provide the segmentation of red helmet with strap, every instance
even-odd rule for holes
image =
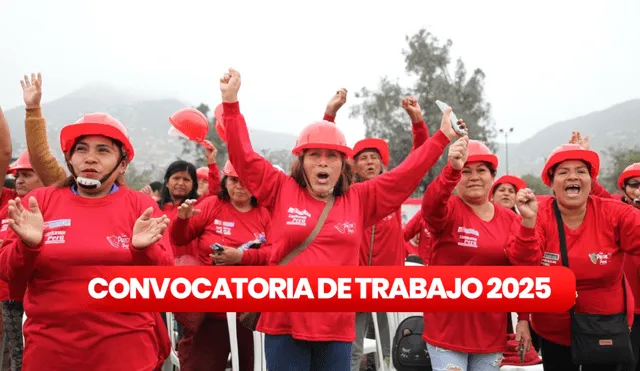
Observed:
[[[71,150],[77,139],[83,136],[96,135],[107,137],[116,140],[122,144],[124,151],[129,162],[133,161],[134,155],[134,149],[126,129],[117,119],[105,113],[92,113],[85,115],[73,124],[67,125],[63,127],[60,133],[60,143],[62,151],[66,154]]]

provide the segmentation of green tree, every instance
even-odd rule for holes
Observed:
[[[631,164],[640,162],[640,145],[633,148],[617,147],[609,147],[607,150],[603,151],[605,155],[609,157],[611,161],[607,167],[608,171],[604,172],[603,176],[599,177],[599,182],[611,193],[618,193],[617,184],[618,178],[625,168]]]
[[[356,95],[360,102],[351,109],[350,118],[361,118],[366,125],[366,137],[379,137],[388,140],[390,151],[390,167],[394,167],[406,158],[412,146],[411,127],[408,116],[400,105],[402,98],[408,95],[417,97],[431,136],[439,129],[442,114],[434,101],[441,100],[452,106],[456,115],[464,120],[468,127],[470,138],[481,140],[495,152],[496,147],[493,141],[496,135],[495,126],[490,117],[491,105],[484,100],[484,84],[485,74],[481,69],[477,69],[469,76],[462,59],[458,59],[453,67],[450,54],[452,41],[448,40],[443,44],[433,35],[424,28],[412,36],[405,36],[409,48],[402,51],[406,61],[405,71],[412,80],[412,84],[406,88],[397,80],[393,80],[386,76],[381,78],[377,89],[371,91],[364,86]],[[446,156],[442,156],[438,163],[431,169],[418,188],[417,193],[424,192],[428,184],[439,174],[446,163]]]
[[[179,139],[182,144],[182,151],[179,159],[182,159],[193,162],[196,168],[207,165],[205,151],[204,147],[188,139],[180,137]],[[217,151],[217,161],[218,167],[222,169],[227,157],[227,149],[226,145],[219,136],[215,128],[215,117],[209,119],[209,130],[206,138],[214,145]],[[201,103],[196,109],[208,117],[211,110],[208,105]]]
[[[530,174],[525,175],[520,178],[525,181],[528,187],[537,195],[551,195],[552,193],[551,189],[544,184],[540,177]]]

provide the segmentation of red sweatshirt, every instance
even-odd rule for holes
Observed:
[[[596,314],[611,314],[623,312],[624,306],[623,301],[622,280],[624,254],[640,255],[640,211],[616,200],[589,196],[587,203],[587,210],[583,221],[578,229],[572,230],[565,226],[565,233],[570,269],[575,273],[578,295],[575,311]],[[539,208],[536,226],[537,234],[544,251],[542,266],[562,266],[557,228],[552,204],[553,196],[541,197],[539,199]],[[552,342],[566,346],[570,346],[570,323],[569,313],[531,313],[532,328],[542,337]],[[631,325],[634,302],[633,295],[629,290],[627,306]]]
[[[434,266],[451,265],[456,266],[475,265],[479,266],[530,265],[538,265],[541,258],[541,250],[536,238],[535,229],[523,226],[521,217],[508,209],[494,205],[494,215],[491,221],[482,221],[460,197],[451,195],[461,176],[461,171],[457,171],[447,164],[442,172],[428,187],[423,198],[421,212],[433,237],[430,265]],[[486,353],[501,352],[506,349],[505,335],[507,331],[504,312],[456,313],[424,313],[425,327],[422,339],[435,346],[464,353]]]
[[[421,211],[418,211],[404,227],[404,240],[411,244],[410,240],[417,234],[419,233],[419,239],[418,246],[414,248],[408,248],[414,253],[418,255],[423,261],[425,265],[429,265],[429,262],[431,254],[431,247],[432,239],[431,234],[426,227]]]
[[[211,247],[214,243],[219,243],[224,246],[231,247],[238,247],[246,242],[257,239],[261,236],[265,237],[269,228],[270,218],[268,211],[261,207],[255,207],[247,212],[242,212],[236,209],[230,202],[221,200],[216,197],[209,197],[200,203],[197,208],[202,211],[189,219],[181,219],[176,217],[171,224],[170,233],[171,243],[177,245],[184,245],[195,241],[197,245],[197,257],[204,266],[214,264],[209,256],[213,251]],[[241,261],[241,265],[253,265],[260,262],[267,266],[270,253],[262,248],[245,250]],[[217,318],[226,319],[226,313],[213,313]]]
[[[169,354],[162,350],[168,349],[167,338],[159,339],[157,330],[164,327],[156,313],[119,313],[77,312],[75,308],[69,307],[66,298],[76,294],[66,274],[71,265],[171,265],[173,261],[167,235],[159,242],[142,250],[135,250],[130,243],[133,227],[138,217],[149,207],[155,208],[154,217],[162,215],[154,201],[142,193],[124,187],[103,198],[85,198],[74,194],[69,187],[61,188],[54,186],[35,189],[29,194],[37,200],[45,223],[44,236],[41,244],[33,248],[27,247],[12,230],[0,251],[0,278],[10,282],[14,280],[26,282],[29,286],[23,300],[28,319],[24,326],[25,345],[23,371],[38,371],[54,368],[60,370],[130,370],[151,371]],[[28,208],[28,200],[24,199],[24,206]]]
[[[636,314],[640,314],[640,257],[631,255],[626,255],[624,261],[623,269],[629,285],[633,293],[635,300],[634,299],[635,304],[634,311]],[[603,198],[609,198],[624,202],[622,194],[611,194],[600,184],[596,181],[593,181],[591,194]],[[629,205],[630,207],[634,206]]]
[[[14,190],[2,187],[0,195],[0,241],[5,239],[8,228],[7,220],[8,214],[8,201],[16,198],[17,194]],[[0,280],[0,302],[5,301],[10,299],[9,290],[9,286],[7,282]]]
[[[362,237],[362,231],[396,210],[415,189],[424,175],[435,163],[442,154],[449,141],[442,131],[439,131],[422,146],[407,157],[405,161],[392,170],[369,181],[352,185],[345,194],[338,197],[319,234],[307,248],[288,263],[289,266],[355,266],[359,264],[359,249]],[[277,170],[266,160],[253,150],[245,121],[239,110],[239,103],[223,103],[223,117],[227,134],[227,143],[230,160],[246,187],[271,213],[271,236],[272,245],[271,265],[275,265],[306,238],[313,228],[326,203],[314,198],[297,184],[293,178]],[[355,340],[355,313],[317,313],[281,312],[277,313],[263,313],[258,324],[258,331],[273,335],[290,334],[297,340],[351,342]]]

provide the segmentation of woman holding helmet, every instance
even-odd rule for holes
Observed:
[[[440,174],[428,187],[423,198],[421,213],[432,236],[431,255],[428,265],[493,265],[497,266],[512,265],[537,265],[541,258],[541,251],[535,235],[537,204],[534,194],[529,189],[521,189],[517,196],[517,204],[521,217],[507,208],[498,206],[489,201],[489,195],[498,165],[498,158],[481,142],[463,137],[449,147],[449,161]],[[507,325],[505,312],[481,313],[424,313],[425,328],[423,338],[427,344],[434,369],[446,369],[452,365],[461,369],[471,371],[498,370],[506,344]],[[524,341],[527,352],[530,344],[529,327],[524,323],[518,325],[516,331],[518,339]]]
[[[237,96],[240,85],[240,74],[232,68],[220,81],[223,104],[223,114],[229,158],[247,188],[271,214],[271,237],[272,244],[271,265],[314,266],[357,266],[359,262],[359,248],[363,230],[396,210],[415,189],[422,178],[442,154],[445,146],[457,136],[446,113],[443,118],[440,130],[396,168],[370,181],[354,184],[350,166],[345,159],[352,155],[343,134],[335,124],[325,121],[316,122],[302,129],[293,152],[296,157],[290,176],[283,174],[253,150],[245,121],[240,111]],[[266,334],[265,350],[268,368],[272,370],[319,370],[348,371],[350,367],[351,344],[355,339],[355,313],[279,313],[262,313],[257,330]],[[314,227],[317,231],[317,238],[310,239]],[[316,223],[324,217],[327,221],[316,227]],[[310,241],[308,245],[302,244],[306,238]]]
[[[73,369],[102,370],[155,370],[167,356],[168,335],[159,333],[159,313],[118,313],[76,312],[68,306],[67,296],[75,295],[66,274],[70,266],[81,264],[96,265],[172,265],[173,257],[168,242],[162,238],[169,221],[158,209],[153,200],[141,193],[118,185],[118,177],[124,174],[127,166],[134,157],[134,150],[124,126],[111,116],[102,113],[86,114],[75,123],[64,127],[60,133],[60,141],[71,176],[60,186],[35,189],[28,200],[9,200],[8,215],[10,231],[0,251],[0,278],[10,282],[21,282],[27,285],[24,305],[28,318],[24,325],[25,349],[23,360],[23,370],[69,370]]]

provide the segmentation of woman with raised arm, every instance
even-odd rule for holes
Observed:
[[[79,312],[69,305],[68,297],[78,295],[68,275],[69,267],[76,265],[171,265],[173,258],[167,236],[162,236],[170,221],[160,211],[152,199],[140,192],[121,187],[117,181],[134,157],[134,150],[125,127],[113,117],[103,113],[86,114],[75,123],[65,126],[60,133],[60,144],[71,174],[62,185],[35,189],[26,200],[10,200],[8,208],[8,223],[10,231],[0,250],[0,278],[8,282],[27,285],[23,306],[28,318],[24,325],[25,348],[22,371],[51,370],[155,370],[166,359],[170,345],[167,332],[159,333],[160,317],[158,313],[119,313]]]
[[[271,214],[272,265],[311,266],[359,266],[359,252],[363,229],[374,224],[398,208],[415,189],[423,177],[443,153],[445,146],[457,135],[453,129],[447,112],[443,117],[441,129],[394,169],[369,181],[352,185],[352,173],[346,158],[352,154],[343,134],[335,124],[325,121],[314,122],[303,129],[292,152],[297,157],[290,176],[281,173],[252,149],[247,127],[239,107],[237,96],[240,85],[240,74],[231,68],[220,81],[223,104],[223,116],[230,160],[246,187]],[[351,344],[355,339],[355,313],[300,313],[262,313],[257,330],[266,334],[265,348],[268,370],[315,370],[350,371]],[[322,214],[326,219],[306,249],[297,248],[312,232]]]
[[[506,208],[498,206],[489,201],[489,192],[493,183],[499,160],[482,142],[463,137],[449,147],[449,161],[440,174],[428,187],[424,195],[421,212],[433,239],[429,266],[448,265],[464,266],[483,265],[499,266],[510,265],[539,265],[542,253],[534,230],[537,214],[537,201],[530,189],[522,189],[517,193],[516,203],[521,216]],[[428,313],[424,314],[425,327],[423,337],[427,344],[433,368],[444,370],[450,367],[470,371],[480,371],[499,370],[502,352],[506,350],[507,325],[505,312],[483,313]],[[517,325],[517,339],[523,341],[528,352],[530,344],[530,336],[527,323]]]

